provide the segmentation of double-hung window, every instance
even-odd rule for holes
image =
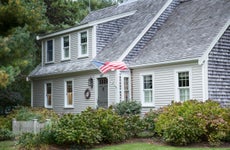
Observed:
[[[142,83],[141,81],[142,85],[141,85],[142,87],[142,105],[145,106],[154,106],[153,89],[153,75],[151,74],[144,74],[146,75],[142,75]]]
[[[177,99],[178,97],[180,101],[182,101],[189,100],[190,98],[190,83],[191,85],[190,80],[190,75],[189,71],[186,71],[182,72],[177,72],[177,76],[178,80],[177,78],[178,84],[177,82],[178,86],[178,94]]]
[[[65,60],[70,59],[70,37],[69,36],[65,36],[63,37],[62,38],[62,60]]]
[[[84,32],[80,32],[79,35],[79,57],[87,57],[88,55],[88,32],[86,31],[82,31]]]
[[[71,107],[73,107],[73,80],[65,80],[65,96],[64,94],[65,98],[65,106],[66,108]]]
[[[53,62],[53,54],[54,56],[53,47],[53,40],[50,40],[46,41],[46,62]]]
[[[53,99],[52,88],[52,83],[51,82],[47,82],[46,84],[45,82],[45,107],[48,108],[52,108]]]

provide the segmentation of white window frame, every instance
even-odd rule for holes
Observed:
[[[53,82],[51,81],[46,81],[44,84],[44,104],[45,108],[53,108]],[[51,84],[51,105],[47,105],[48,101],[47,96],[47,84]]]
[[[71,41],[70,43],[71,39],[71,36],[69,35],[64,35],[66,36],[62,36],[61,40],[62,46],[61,44],[62,48],[62,61],[69,60],[70,60],[71,56]],[[64,47],[64,39],[65,37],[69,37],[69,47],[68,45],[69,53],[69,57],[65,57],[65,48],[66,48],[68,47]]]
[[[55,49],[54,46],[55,46],[54,39],[53,39],[49,39],[45,41],[45,54],[46,58],[45,56],[45,62],[48,63],[53,63],[55,58],[54,59],[54,55],[55,57],[54,52],[55,54],[54,49]],[[52,55],[53,60],[51,61],[46,60],[48,59],[48,49],[47,45],[48,41],[51,41],[52,40],[52,42],[53,50],[52,48],[53,54],[52,52],[53,56]]]
[[[78,33],[78,58],[88,57],[89,53],[89,34],[88,30],[84,30]],[[87,38],[87,44],[86,42],[87,46],[87,50],[86,54],[82,54],[82,50],[81,47],[82,49],[81,44],[82,46],[81,39],[81,33],[83,33],[86,32]]]
[[[141,73],[140,76],[140,87],[141,93],[140,91],[141,95],[141,102],[143,107],[155,107],[155,92],[154,88],[155,90],[154,81],[155,80],[154,73],[152,72],[144,72],[146,73]],[[152,76],[152,102],[145,102],[144,93],[144,76],[147,76],[150,75]]]
[[[64,108],[74,108],[74,80],[72,79],[65,79],[64,82]],[[72,82],[72,105],[69,105],[67,102],[68,98],[67,97],[67,82],[70,81]]]
[[[183,68],[179,69],[176,69],[174,72],[174,76],[175,80],[174,78],[175,84],[174,83],[175,87],[175,101],[178,102],[184,102],[180,100],[180,94],[179,90],[182,88],[179,87],[178,78],[179,73],[186,72],[190,73],[189,74],[189,87],[185,87],[185,88],[189,88],[189,99],[192,99],[192,69],[190,68]]]

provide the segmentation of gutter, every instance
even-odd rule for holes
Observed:
[[[173,61],[169,61],[157,63],[151,63],[139,65],[130,65],[129,68],[134,69],[142,68],[147,67],[152,67],[165,65],[174,64],[178,64],[188,62],[197,62],[198,64],[199,58],[192,58],[190,59],[185,59]]]

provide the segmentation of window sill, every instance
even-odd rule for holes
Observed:
[[[45,65],[52,64],[54,64],[54,61],[50,61],[52,62],[45,62]]]
[[[142,108],[154,108],[155,106],[153,103],[149,104],[150,103],[146,104],[143,104],[142,102]]]
[[[87,55],[85,56],[79,56],[78,59],[90,58],[89,57],[88,55]]]
[[[65,106],[64,109],[74,109],[74,106]]]
[[[67,59],[62,59],[61,62],[64,62],[72,60],[69,58],[65,58]]]
[[[49,109],[53,109],[53,107],[51,106],[45,106],[45,108]]]

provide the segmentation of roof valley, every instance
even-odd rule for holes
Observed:
[[[132,49],[124,59],[123,61],[127,63],[128,65],[129,61],[130,61],[140,53],[148,43],[156,34],[157,32],[161,27],[167,20],[168,18],[179,4],[180,4],[180,0],[173,0],[171,3],[159,17],[148,30],[144,35]]]

